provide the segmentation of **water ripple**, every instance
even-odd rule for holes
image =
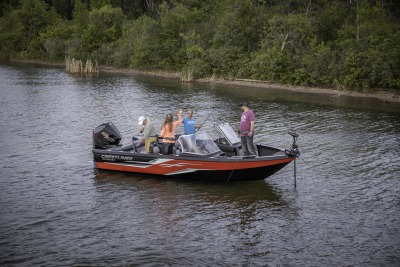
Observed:
[[[278,91],[215,85],[183,84],[175,81],[142,77],[107,75],[81,77],[65,74],[63,70],[34,67],[19,67],[0,65],[0,76],[4,82],[0,87],[2,96],[0,108],[2,130],[0,134],[2,153],[0,193],[0,265],[11,266],[59,265],[64,266],[112,266],[131,265],[150,266],[169,265],[220,266],[275,266],[398,266],[400,262],[399,196],[400,190],[400,121],[397,112],[386,112],[384,108],[369,111],[357,106],[357,100],[346,100],[350,105],[337,104],[334,100],[309,95],[305,96]],[[292,139],[286,132],[298,132],[301,156],[297,161],[297,188],[293,189],[293,163],[266,180],[243,183],[215,184],[163,180],[122,173],[94,170],[91,151],[91,131],[96,126],[110,120],[117,125],[126,140],[139,131],[136,118],[144,114],[151,117],[156,125],[161,126],[165,114],[179,108],[194,108],[197,123],[204,122],[203,129],[214,130],[214,125],[226,120],[237,128],[240,111],[237,104],[244,99],[249,100],[256,114],[256,140],[285,148],[291,145]]]

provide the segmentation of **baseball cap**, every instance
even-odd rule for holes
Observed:
[[[140,116],[138,120],[138,125],[143,125],[143,122],[146,118],[144,116]]]
[[[240,107],[244,106],[248,107],[249,105],[250,104],[246,101],[244,101],[240,103],[239,106]]]

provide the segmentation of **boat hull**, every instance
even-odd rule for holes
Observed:
[[[156,176],[160,176],[171,179],[190,180],[197,180],[213,182],[228,182],[250,180],[262,180],[275,173],[291,162],[294,158],[283,154],[279,156],[269,156],[249,158],[241,157],[218,157],[204,158],[177,156],[170,156],[113,151],[98,149],[93,150],[95,164],[98,169],[127,172]]]

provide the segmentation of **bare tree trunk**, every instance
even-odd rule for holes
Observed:
[[[156,7],[156,5],[155,0],[145,0],[148,10],[150,13],[153,13]]]
[[[354,0],[354,1],[356,4],[356,29],[357,33],[356,34],[356,39],[358,43],[360,36],[359,16],[359,0]],[[350,3],[352,3],[352,0],[350,0]]]
[[[309,1],[306,12],[306,16],[308,16],[308,14],[311,8],[311,4],[312,0],[309,0]]]
[[[356,39],[358,43],[360,37],[360,33],[359,18],[359,11],[358,13],[359,5],[358,0],[355,0],[357,9],[356,18],[357,35]]]
[[[282,41],[281,50],[282,52],[285,47],[289,36],[289,33],[287,33],[283,42]]]

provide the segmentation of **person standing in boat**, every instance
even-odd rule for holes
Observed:
[[[187,115],[183,120],[184,134],[187,135],[191,135],[190,139],[188,139],[190,142],[187,147],[188,151],[192,151],[195,148],[196,144],[196,136],[195,138],[196,128],[199,129],[201,128],[198,126],[196,126],[195,121],[193,118],[193,111],[192,109],[188,109],[187,111]]]
[[[145,147],[145,151],[150,154],[150,146],[151,142],[157,141],[157,133],[153,124],[151,120],[148,118],[144,116],[140,116],[138,124],[143,126],[143,127],[139,133],[143,133],[143,137],[140,138],[135,144],[135,148],[138,148],[144,145]]]
[[[193,118],[193,111],[192,109],[188,109],[187,111],[187,115],[183,120],[184,134],[186,135],[193,134],[196,132],[196,128],[199,128],[197,127],[196,126],[195,121]]]
[[[175,145],[175,131],[177,127],[177,126],[181,124],[183,120],[182,115],[182,110],[178,110],[175,114],[179,117],[177,121],[173,121],[173,114],[171,113],[167,114],[161,129],[162,145],[162,154],[165,155],[172,154],[173,150],[173,146]]]
[[[240,105],[239,103],[240,109],[241,107],[242,113],[240,123],[240,133],[239,131],[244,156],[252,155],[256,155],[256,154],[253,142],[254,132],[255,121],[255,117],[254,113],[249,107],[249,105],[247,101],[243,101]]]

